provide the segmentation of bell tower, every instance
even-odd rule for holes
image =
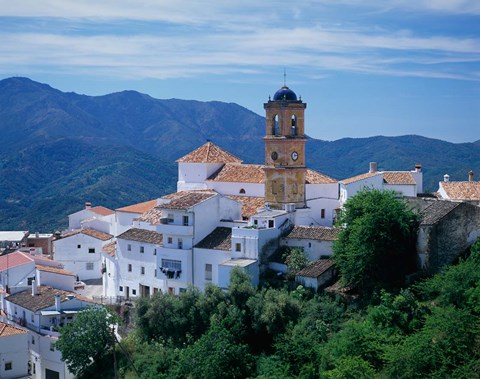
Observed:
[[[265,187],[265,200],[273,209],[282,209],[285,203],[294,203],[297,209],[305,207],[305,175],[306,171],[305,150],[306,138],[304,132],[304,112],[307,104],[299,100],[293,91],[285,85],[263,106],[266,112],[266,132],[263,138],[265,145],[265,164],[264,169],[266,178]]]

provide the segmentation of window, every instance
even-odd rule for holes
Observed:
[[[17,314],[17,308],[15,305],[14,309],[14,313]]]
[[[235,250],[236,252],[240,252],[241,250],[241,243],[236,243],[235,246]]]
[[[123,286],[119,286],[119,292],[123,292]]]
[[[92,262],[87,262],[86,265],[86,270],[94,270],[94,263]]]
[[[162,268],[168,270],[168,269],[178,271],[182,270],[181,269],[181,261],[177,260],[166,259],[162,259],[161,264],[162,264]]]
[[[167,216],[167,222],[169,223],[173,223],[174,221],[174,215],[169,213]]]
[[[157,277],[157,269],[155,269],[154,272],[154,276]],[[155,291],[154,292],[155,294]]]
[[[140,253],[144,253],[144,246],[140,246],[140,251],[139,249]]]
[[[157,255],[157,250],[155,247],[153,255]]]
[[[179,292],[181,293],[185,293],[186,292],[186,288],[179,288]]]
[[[132,289],[132,295],[136,295],[136,289]]]
[[[5,362],[4,370],[6,371],[11,370],[12,370],[12,362]]]
[[[178,249],[182,249],[183,247],[183,240],[180,238],[178,238]]]
[[[309,242],[308,245],[309,248],[311,248],[311,242]]]
[[[212,279],[212,264],[206,264],[205,267],[205,280],[207,281],[211,281]]]
[[[325,217],[325,209],[321,209],[321,218],[324,219]]]
[[[128,244],[127,247],[127,251],[131,251],[131,244]]]
[[[239,194],[245,194],[246,193],[245,189],[241,188],[239,192]]]
[[[254,225],[258,225],[258,221],[256,218],[254,221]]]
[[[132,270],[132,265],[130,264],[128,264],[128,272],[131,272]]]
[[[55,347],[54,343],[50,343],[50,351],[53,351],[51,352],[55,351]]]
[[[294,115],[292,115],[291,122],[291,136],[296,136],[297,134],[297,129],[296,125],[297,123],[296,116]]]
[[[95,253],[95,248],[89,248],[88,251],[88,253]]]
[[[145,267],[143,266],[141,266],[141,275],[145,275]]]
[[[275,135],[279,135],[279,116],[277,115],[275,115],[272,121],[273,125],[272,126],[272,134]]]
[[[35,339],[33,335],[32,334],[31,343],[33,345],[35,345]]]
[[[34,320],[34,314],[32,311],[31,316],[31,321],[33,324]]]
[[[77,249],[80,249],[81,248],[81,244],[78,244],[77,247]]]
[[[268,226],[269,228],[273,228],[274,226],[274,220],[268,220]]]
[[[189,216],[183,216],[183,226],[188,226],[189,224]]]
[[[168,237],[167,240],[168,244],[172,244],[173,240],[172,242],[172,237]]]

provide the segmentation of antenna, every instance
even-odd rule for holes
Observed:
[[[286,70],[284,67],[284,87],[286,87]]]

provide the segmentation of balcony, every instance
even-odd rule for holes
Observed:
[[[161,219],[161,223],[157,226],[157,232],[164,234],[178,235],[187,236],[192,236],[193,234],[193,227],[192,225],[188,225],[176,224],[172,222],[168,222],[168,219]],[[162,220],[166,220],[165,222]]]

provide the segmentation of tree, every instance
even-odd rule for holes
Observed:
[[[294,279],[297,272],[298,272],[307,266],[309,262],[308,258],[306,254],[302,248],[295,247],[287,250],[285,260],[285,262],[288,268],[288,274],[289,278]]]
[[[105,307],[88,307],[79,312],[75,320],[61,328],[60,332],[60,336],[55,346],[62,354],[62,358],[66,363],[68,368],[73,374],[77,376],[92,365],[94,365],[114,349],[115,338],[113,332],[113,325],[117,323],[117,317],[108,312]]]
[[[394,286],[402,283],[406,274],[416,269],[416,257],[415,246],[416,230],[418,223],[418,215],[408,208],[405,202],[397,197],[393,191],[384,191],[365,189],[346,201],[339,222],[343,229],[333,247],[335,263],[340,272],[343,284],[367,292],[377,285],[384,287]]]

